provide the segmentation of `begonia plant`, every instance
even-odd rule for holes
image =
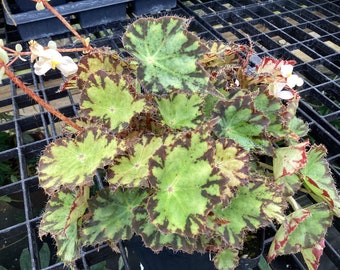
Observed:
[[[65,264],[72,265],[79,256],[81,247],[89,245],[95,246],[107,242],[115,251],[120,240],[128,240],[135,235],[140,235],[145,245],[157,253],[164,248],[190,253],[197,252],[211,252],[216,269],[234,269],[238,264],[246,237],[249,233],[271,225],[277,228],[268,256],[269,263],[279,255],[301,252],[309,269],[317,269],[324,246],[325,235],[334,215],[340,218],[340,199],[326,159],[325,146],[310,144],[306,137],[309,128],[296,114],[300,96],[292,87],[301,86],[303,80],[292,73],[294,62],[266,57],[254,64],[250,60],[254,54],[251,46],[204,40],[187,30],[187,19],[171,16],[156,18],[141,18],[130,24],[122,38],[124,49],[129,56],[123,58],[118,52],[103,48],[92,49],[79,60],[74,80],[81,93],[79,116],[73,120],[73,127],[65,128],[64,135],[47,146],[40,159],[38,169],[39,183],[49,197],[39,228],[39,236],[52,235],[56,242],[58,250],[57,254]],[[31,43],[37,50],[35,67],[38,74],[61,65],[62,57],[56,54],[58,64],[48,57],[36,43]],[[307,194],[313,198],[314,204],[300,206],[293,197],[297,194]],[[62,68],[66,73],[75,67],[67,60]],[[98,186],[96,178],[102,175],[104,186]],[[9,62],[0,50],[2,62]]]

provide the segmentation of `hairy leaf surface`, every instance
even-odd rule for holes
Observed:
[[[39,172],[39,179],[40,185],[48,194],[52,194],[56,190],[63,186],[73,189],[77,186],[90,185],[94,182],[92,179],[96,169],[104,166],[110,162],[117,151],[118,141],[114,138],[107,135],[98,129],[89,129],[84,131],[75,138],[61,138],[48,145],[40,159],[38,168]]]
[[[113,192],[108,188],[104,188],[98,192],[97,196],[89,200],[89,210],[92,215],[91,219],[85,222],[82,232],[82,236],[84,244],[99,244],[105,241],[110,241],[114,243],[118,242],[122,239],[130,239],[133,234],[132,226],[133,210],[140,205],[142,201],[146,198],[147,194],[146,192],[140,189],[124,189],[118,188]]]
[[[111,130],[119,131],[126,126],[134,115],[141,112],[145,105],[145,101],[142,99],[138,99],[136,94],[131,90],[131,86],[127,80],[123,77],[118,75],[110,75],[103,71],[99,71],[90,75],[86,83],[86,90],[82,92],[80,104],[80,107],[84,115],[97,122],[102,122],[108,125]]]
[[[305,167],[301,170],[302,178],[305,187],[306,187],[311,191],[311,195],[318,201],[324,201],[329,205],[336,216],[340,217],[340,198],[339,193],[335,186],[327,160],[325,159],[326,151],[325,147],[321,145],[319,146],[313,145],[307,154],[307,163]]]
[[[182,18],[169,16],[157,19],[151,18],[142,18],[131,24],[127,30],[123,37],[123,44],[125,49],[131,54],[137,58],[140,64],[137,70],[137,76],[146,90],[157,93],[171,92],[172,90],[177,89],[188,92],[202,92],[207,91],[209,83],[209,75],[197,62],[200,57],[202,57],[207,48],[201,44],[197,36],[186,31],[186,20]]]
[[[276,148],[275,151],[275,155],[273,159],[273,167],[274,179],[278,179],[283,176],[293,175],[306,165],[307,158],[306,148],[310,142],[306,141],[292,146]]]
[[[240,187],[235,197],[231,201],[229,205],[225,208],[221,205],[216,206],[214,209],[214,215],[210,217],[214,220],[214,223],[219,225],[212,228],[215,232],[219,234],[224,238],[226,242],[234,247],[239,248],[242,246],[244,234],[246,230],[252,231],[270,224],[270,219],[275,219],[281,222],[284,218],[284,214],[285,204],[283,199],[280,195],[280,190],[277,186],[268,184],[262,181],[258,181],[254,183],[250,183],[246,186]]]
[[[203,115],[201,109],[202,104],[204,100],[201,96],[197,94],[189,95],[182,93],[174,93],[167,97],[161,97],[155,101],[157,101],[158,107],[164,122],[167,125],[173,129],[192,128],[196,128],[202,120]]]
[[[218,117],[220,118],[219,122],[215,125],[214,130],[219,137],[226,137],[234,140],[248,151],[251,150],[260,149],[264,151],[271,149],[267,139],[264,136],[264,132],[269,124],[269,120],[260,112],[255,109],[250,96],[240,96],[230,101],[222,101],[218,102],[212,114],[213,118]]]
[[[85,212],[88,206],[87,201],[89,195],[88,192],[88,188],[85,188],[85,193],[83,189],[79,189],[78,192],[66,190],[61,190],[56,193],[55,196],[51,197],[47,203],[39,228],[39,236],[41,237],[50,233],[56,241],[58,250],[57,253],[65,264],[71,264],[80,254],[80,244],[78,232],[79,221]]]
[[[147,208],[152,223],[156,225],[160,230],[166,233],[176,233],[193,237],[203,230],[204,222],[208,213],[214,205],[220,201],[220,187],[224,182],[223,178],[214,171],[211,164],[213,160],[211,147],[207,139],[207,134],[209,134],[205,129],[201,135],[202,130],[196,130],[196,131],[179,134],[169,145],[161,148],[156,154],[151,164],[151,175],[150,182],[156,190],[155,194],[148,200]]]
[[[126,61],[124,60],[116,53],[101,51],[98,50],[85,55],[79,60],[78,66],[77,77],[77,84],[80,89],[84,89],[85,86],[90,74],[94,73],[101,70],[105,71],[109,74],[118,74],[126,76],[130,76],[131,72],[133,71],[133,67]]]
[[[163,142],[162,138],[159,137],[143,136],[140,140],[136,142],[129,150],[127,155],[122,155],[118,157],[114,161],[114,165],[109,167],[107,176],[108,182],[112,185],[120,185],[132,187],[146,186],[148,178],[150,174],[149,169],[149,163],[151,159],[154,155],[157,150],[162,146]]]
[[[142,238],[145,245],[150,248],[155,252],[160,252],[166,245],[166,247],[176,251],[180,250],[191,254],[195,251],[204,253],[206,251],[203,246],[198,239],[180,235],[175,233],[169,233],[167,234],[160,231],[154,224],[150,222],[149,217],[147,210],[143,207],[138,207],[134,212],[133,227],[137,234],[141,235]]]
[[[303,249],[309,249],[315,247],[324,237],[328,228],[331,224],[332,220],[332,214],[326,203],[319,203],[302,209],[296,210],[287,217],[286,220],[277,232],[269,250],[268,257],[269,261],[273,260],[276,256],[295,253],[299,252]]]
[[[231,139],[222,138],[216,141],[215,148],[216,149],[215,156],[215,165],[226,178],[227,180],[226,187],[223,196],[224,202],[234,196],[234,193],[237,188],[242,186],[248,183],[249,173],[248,167],[249,161],[249,153],[237,144]]]

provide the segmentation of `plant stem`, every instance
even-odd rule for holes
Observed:
[[[88,51],[92,50],[92,48],[85,40],[66,20],[62,15],[45,0],[41,0],[41,1],[45,7],[59,19],[74,35],[75,36],[78,38],[86,49]]]
[[[288,198],[287,196],[287,200],[294,210],[294,211],[298,210],[302,208],[292,196],[289,196]]]
[[[30,97],[52,114],[66,123],[74,128],[79,131],[82,131],[82,128],[58,111],[51,106],[36,94],[21,81],[7,66],[4,62],[0,60],[0,68],[4,67],[6,75],[19,87]]]
[[[259,166],[265,169],[267,169],[271,171],[273,171],[273,166],[270,165],[266,163],[260,162],[258,161]]]

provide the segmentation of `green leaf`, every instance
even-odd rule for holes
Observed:
[[[92,215],[91,219],[84,222],[84,227],[82,231],[83,244],[99,244],[105,241],[110,241],[113,245],[123,239],[130,239],[133,234],[132,226],[133,210],[140,205],[143,200],[147,197],[147,192],[140,189],[124,189],[118,188],[113,192],[108,188],[104,188],[98,192],[97,196],[89,200],[89,210]]]
[[[301,252],[303,256],[304,260],[308,267],[308,269],[312,269],[317,270],[319,266],[320,260],[321,257],[323,253],[323,249],[325,248],[325,239],[323,238],[317,243],[316,243],[314,247],[305,249],[302,249]]]
[[[323,145],[317,146],[318,145],[313,145],[307,154],[307,163],[305,167],[301,171],[303,183],[306,188],[310,191],[313,198],[319,202],[322,201],[326,202],[337,217],[340,217],[340,198],[339,193],[335,186],[327,160],[325,159],[326,151],[325,147]]]
[[[68,190],[60,190],[51,197],[47,203],[39,228],[39,238],[50,233],[55,240],[58,248],[57,254],[65,264],[71,264],[79,256],[80,252],[79,238],[78,231],[79,223],[87,208],[87,204],[84,199],[80,199],[81,196],[88,196],[88,193],[84,193],[81,189],[76,192]],[[78,204],[83,201],[83,204]]]
[[[270,121],[260,112],[254,108],[254,104],[250,96],[239,96],[231,101],[218,101],[212,114],[213,118],[218,117],[220,118],[219,122],[214,126],[214,130],[219,137],[226,137],[234,140],[248,151],[251,150],[260,149],[266,152],[270,151],[271,147],[268,143],[268,139],[264,138],[264,132]]]
[[[141,236],[146,247],[151,248],[154,252],[158,252],[162,251],[163,247],[166,247],[173,250],[178,251],[183,251],[187,253],[200,252],[204,253],[206,251],[205,249],[198,239],[180,235],[179,234],[171,233],[166,234],[160,231],[155,225],[150,222],[149,217],[147,210],[143,207],[138,207],[140,208],[136,208],[134,212],[133,227],[137,234],[141,235]]]
[[[57,252],[58,257],[62,260],[64,264],[68,265],[72,265],[76,259],[80,256],[80,249],[81,247],[79,238],[78,229],[79,225],[75,222],[76,223],[73,223],[65,230],[64,234],[56,236],[55,239],[58,251]]]
[[[285,197],[293,196],[300,188],[302,184],[302,182],[299,175],[297,174],[292,174],[294,175],[289,175],[283,176],[276,180],[274,181],[278,184],[282,184],[284,185],[284,189],[283,194]]]
[[[46,205],[44,214],[40,223],[39,230],[39,236],[41,237],[45,235],[50,234],[53,236],[63,235],[68,227],[73,223],[77,223],[79,218],[82,217],[87,207],[87,203],[88,193],[80,189],[77,191],[73,191],[62,189],[55,193],[54,196],[49,199]]]
[[[134,142],[132,148],[127,151],[127,154],[118,156],[114,161],[114,165],[110,166],[108,169],[107,181],[112,185],[118,185],[116,184],[132,187],[146,186],[148,183],[147,181],[150,173],[149,170],[149,163],[151,159],[155,153],[163,144],[162,138],[151,136],[144,136],[138,140]]]
[[[259,110],[265,115],[269,118],[270,122],[269,126],[267,128],[267,132],[272,136],[276,138],[284,138],[289,132],[285,125],[284,119],[281,116],[284,110],[284,106],[281,101],[277,98],[271,95],[267,92],[261,92],[254,100],[255,107]]]
[[[94,50],[96,51],[91,52],[80,58],[78,63],[77,80],[77,84],[80,89],[85,89],[86,82],[87,82],[90,75],[91,74],[101,70],[106,72],[109,74],[120,74],[126,76],[130,76],[132,71],[131,67],[128,62],[120,58],[120,57],[117,53],[113,53],[104,51]]]
[[[196,94],[188,95],[184,93],[173,93],[166,97],[161,97],[156,100],[160,112],[164,122],[167,125],[173,129],[192,128],[196,128],[202,120],[203,115],[201,110],[202,104],[204,100],[200,95]]]
[[[306,141],[292,146],[277,148],[275,150],[275,155],[273,159],[273,167],[274,179],[278,179],[281,177],[294,174],[306,165],[307,158],[306,148],[310,142]]]
[[[111,130],[116,130],[118,131],[127,126],[133,116],[143,110],[146,104],[144,100],[138,99],[136,93],[132,92],[132,87],[124,77],[119,75],[110,75],[103,71],[98,71],[98,72],[91,74],[85,84],[86,90],[83,91],[81,96],[80,107],[85,116],[90,118],[95,122],[102,122],[108,125]]]
[[[42,268],[47,268],[49,266],[50,258],[50,249],[47,243],[44,243],[40,250],[39,249],[40,266]]]
[[[20,263],[20,270],[28,270],[32,269],[31,259],[29,250],[30,249],[26,248],[24,249],[23,249],[20,255],[19,261]]]
[[[249,153],[237,144],[232,140],[223,138],[216,141],[215,148],[215,165],[220,171],[227,180],[226,186],[223,195],[223,200],[226,201],[234,196],[235,191],[239,187],[244,185],[248,183],[249,173],[248,167],[249,161]]]
[[[245,231],[252,231],[270,224],[271,220],[275,219],[282,223],[284,216],[284,212],[285,206],[284,199],[280,196],[281,192],[280,187],[267,183],[258,180],[258,181],[249,183],[247,186],[240,187],[235,197],[231,201],[229,205],[225,208],[221,205],[216,206],[213,211],[214,215],[209,217],[213,220],[214,227],[212,228],[215,232],[223,237],[227,243],[236,248],[241,248]]]
[[[273,260],[276,256],[295,253],[307,248],[308,249],[312,248],[324,238],[328,228],[332,222],[332,214],[326,203],[319,203],[318,204],[312,205],[306,208],[297,210],[289,215],[286,220],[277,232],[271,245],[268,255],[269,262]]]
[[[214,262],[215,266],[218,270],[233,270],[238,264],[239,259],[237,250],[232,248],[226,248],[219,252],[218,252],[214,258]]]
[[[122,38],[124,47],[129,53],[136,57],[140,64],[137,70],[137,77],[146,90],[151,92],[160,93],[170,92],[175,89],[181,90],[187,92],[207,92],[209,85],[209,75],[197,62],[207,49],[206,47],[202,45],[198,37],[186,31],[186,20],[182,18],[168,16],[156,19],[152,18],[141,18],[130,25]]]
[[[205,221],[207,215],[214,205],[220,201],[220,194],[224,179],[215,172],[211,164],[213,160],[211,147],[207,139],[209,132],[203,129],[180,134],[170,143],[159,149],[156,154],[150,168],[151,172],[150,183],[157,191],[148,199],[147,208],[152,223],[156,225],[162,232],[169,233],[176,233],[190,237],[193,237],[203,230]]]
[[[48,194],[52,194],[56,190],[63,186],[73,189],[77,186],[90,185],[93,183],[93,176],[97,168],[101,168],[111,162],[117,151],[118,143],[116,139],[98,129],[90,129],[85,130],[74,139],[69,137],[67,138],[61,138],[48,145],[40,159],[38,168],[39,172],[39,178],[40,186],[43,187]]]

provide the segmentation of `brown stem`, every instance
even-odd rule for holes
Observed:
[[[55,9],[45,0],[41,0],[41,1],[46,8],[50,10],[50,12],[54,14],[77,38],[81,41],[86,50],[92,50],[92,47],[88,44],[87,43],[84,38],[80,36],[80,35],[65,19],[59,12]]]
[[[66,123],[74,128],[79,131],[82,131],[82,128],[58,111],[51,106],[36,94],[29,88],[18,78],[15,75],[6,65],[3,61],[0,60],[0,68],[4,67],[6,75],[19,87],[30,97],[52,114]]]

